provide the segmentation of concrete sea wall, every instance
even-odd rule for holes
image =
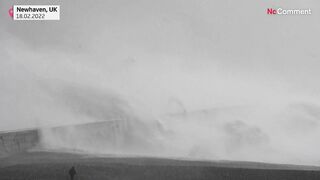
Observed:
[[[126,153],[124,154],[132,153],[137,154],[151,151],[160,150],[159,143],[156,139],[156,134],[159,130],[158,124],[148,124],[142,123],[137,120],[131,119],[130,121],[124,120],[118,120],[97,122],[91,123],[40,129],[25,130],[12,132],[0,132],[0,157],[6,156],[31,150],[35,148],[44,148],[48,150],[52,149],[53,150],[82,151],[92,153],[106,153],[110,154],[119,153]]]
[[[27,151],[37,146],[39,142],[39,130],[35,129],[33,130],[28,130],[12,132],[4,132],[0,133],[0,157],[2,156],[6,156],[8,155]]]

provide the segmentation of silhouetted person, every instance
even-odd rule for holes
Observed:
[[[70,179],[73,180],[75,175],[76,175],[76,171],[73,165],[72,167],[69,171]]]

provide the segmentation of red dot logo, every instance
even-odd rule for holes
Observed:
[[[9,16],[13,17],[13,8],[11,7],[8,12],[9,14]]]

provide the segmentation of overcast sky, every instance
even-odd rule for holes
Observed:
[[[90,88],[92,91],[113,93],[128,101],[141,105],[142,109],[158,116],[170,113],[180,113],[182,108],[188,112],[219,107],[254,107],[259,106],[276,108],[294,104],[311,104],[317,114],[320,110],[320,82],[320,45],[320,2],[316,0],[287,0],[279,1],[275,0],[263,1],[249,0],[245,1],[187,0],[136,1],[128,0],[101,0],[92,2],[84,0],[72,1],[14,1],[0,1],[0,130],[8,130],[62,124],[68,122],[73,123],[77,121],[64,102],[57,101],[51,90],[72,87]],[[15,4],[57,4],[61,6],[61,21],[13,21],[8,15],[8,9]],[[266,13],[267,8],[279,8],[288,9],[292,8],[305,9],[311,8],[313,15],[303,16],[296,15],[286,16],[273,16]],[[265,119],[265,113],[260,113],[261,119]]]

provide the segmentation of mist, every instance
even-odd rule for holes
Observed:
[[[42,143],[49,149],[74,150],[96,154],[139,155],[208,160],[231,160],[297,164],[320,165],[319,122],[320,115],[319,52],[320,28],[319,1],[270,1],[266,2],[202,1],[102,1],[89,2],[80,0],[76,2],[70,1],[57,2],[61,7],[61,21],[21,22],[12,21],[7,14],[7,9],[14,4],[21,4],[21,1],[0,2],[1,17],[0,38],[0,131],[42,128]],[[311,8],[313,13],[309,16],[267,16],[266,9],[271,7]],[[111,122],[119,120],[123,122],[115,133],[117,137],[117,143],[109,143],[107,139],[110,135],[107,126],[76,128],[71,126],[96,122]],[[29,4],[52,4],[52,1],[30,1]],[[66,127],[61,130],[50,130],[51,127]]]

